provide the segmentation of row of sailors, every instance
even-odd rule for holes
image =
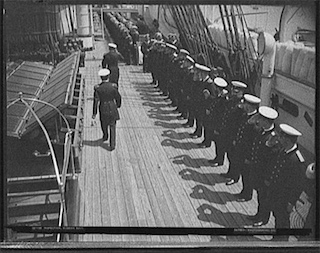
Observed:
[[[208,161],[214,166],[223,165],[227,153],[229,164],[228,172],[220,175],[226,178],[226,185],[231,185],[237,183],[241,176],[243,188],[239,194],[235,194],[237,201],[248,201],[252,199],[254,189],[258,192],[258,207],[257,214],[253,216],[248,216],[255,226],[260,226],[268,223],[272,211],[275,218],[275,228],[290,228],[289,217],[290,212],[304,190],[311,197],[314,192],[308,181],[314,174],[305,174],[306,168],[305,161],[296,141],[301,134],[298,130],[287,124],[276,125],[275,121],[278,116],[278,112],[269,106],[259,106],[261,100],[256,96],[246,93],[247,85],[240,81],[227,81],[221,69],[210,68],[201,64],[196,63],[187,50],[183,49],[179,50],[173,45],[159,41],[154,41],[148,49],[148,61],[153,77],[153,82],[172,102],[172,106],[177,106],[176,111],[181,113],[179,118],[188,120],[183,126],[190,127],[195,126],[195,131],[190,135],[197,138],[201,137],[204,131],[204,141],[198,145],[202,147],[210,147],[213,140],[215,142],[216,152],[216,158]],[[289,212],[287,207],[291,207]]]
[[[131,21],[125,18],[119,13],[111,14],[113,13],[107,13],[104,20],[107,28],[114,42],[118,47],[118,51],[123,55],[125,63],[129,65],[138,65],[139,59],[138,47],[137,43],[139,40],[139,36],[138,27]]]

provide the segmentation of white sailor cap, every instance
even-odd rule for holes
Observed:
[[[261,101],[261,99],[253,95],[249,94],[244,94],[244,98],[246,102],[253,104],[259,104]]]
[[[228,85],[227,81],[220,77],[216,77],[214,80],[214,83],[218,86],[223,88],[227,86]]]
[[[188,55],[190,55],[190,54],[187,50],[183,49],[180,49],[180,53]]]
[[[176,57],[179,55],[176,53],[174,53],[173,56]]]
[[[112,48],[116,49],[117,47],[117,45],[113,43],[109,43],[108,45],[111,49]]]
[[[265,117],[266,118],[274,120],[275,119],[278,117],[278,112],[272,108],[267,106],[260,106],[258,110],[260,114],[261,115]]]
[[[212,70],[208,67],[197,63],[195,65],[196,68],[203,71],[209,72]]]
[[[193,63],[195,62],[193,58],[188,55],[187,54],[186,59]]]
[[[315,179],[315,163],[312,163],[308,165],[305,173],[307,178],[310,179]]]
[[[177,47],[171,44],[167,43],[166,42],[166,46],[174,50],[177,50]]]
[[[231,82],[234,87],[241,88],[247,88],[247,85],[244,83],[240,81],[231,81]]]
[[[101,76],[108,76],[110,74],[110,70],[105,68],[100,70],[99,69],[98,75]]]
[[[302,135],[302,133],[298,131],[298,130],[291,126],[286,124],[280,124],[279,126],[283,132],[287,134],[288,135],[292,136],[297,137]]]

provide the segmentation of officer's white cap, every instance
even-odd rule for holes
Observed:
[[[174,50],[177,50],[177,47],[171,44],[167,43],[166,42],[166,46]]]
[[[266,118],[269,119],[276,119],[278,116],[279,115],[277,111],[274,109],[268,106],[260,106],[258,112],[259,110],[260,115],[261,115]]]
[[[312,163],[308,165],[305,173],[307,178],[310,179],[315,179],[315,163]]]
[[[173,56],[176,57],[179,55],[176,53],[174,53]]]
[[[195,62],[193,58],[188,55],[187,54],[186,59],[193,63]]]
[[[214,80],[214,83],[218,86],[223,88],[227,86],[228,85],[227,81],[220,77],[216,77]]]
[[[241,88],[247,88],[247,85],[245,83],[238,81],[231,81],[231,82],[234,87]]]
[[[286,124],[281,124],[279,125],[282,131],[288,135],[297,137],[302,135],[302,133],[298,131],[298,130],[291,126]]]
[[[261,101],[261,99],[253,95],[249,94],[244,94],[244,98],[246,102],[247,101],[249,103],[255,104],[259,104]]]
[[[99,69],[98,75],[101,76],[108,76],[110,74],[110,70],[105,68],[100,70]]]
[[[190,55],[190,54],[187,50],[183,49],[180,49],[180,53],[188,55]]]
[[[266,118],[271,119],[276,119],[278,116],[278,112],[272,108],[267,106],[263,106],[259,107],[259,110],[258,110],[260,114]]]
[[[203,71],[210,72],[211,69],[209,67],[196,63],[195,66],[196,68]]]
[[[117,45],[113,43],[109,43],[108,45],[111,49],[112,48],[116,49],[117,47]]]

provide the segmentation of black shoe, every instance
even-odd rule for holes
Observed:
[[[252,196],[245,196],[240,194],[240,196],[235,200],[239,202],[243,202],[250,201],[252,198]]]
[[[188,127],[192,127],[188,122],[181,125],[184,125],[182,126]]]
[[[223,160],[219,160],[215,158],[215,159],[207,161],[214,166],[219,166],[223,165]]]
[[[231,179],[229,174],[227,173],[221,173],[220,176],[222,176],[222,177]]]
[[[211,146],[211,144],[202,142],[202,143],[197,144],[198,147],[203,148],[207,148]]]
[[[108,139],[108,136],[103,136],[102,140],[105,141],[109,140]]]
[[[190,136],[197,137],[197,138],[201,136],[195,132],[193,133],[191,133]]]
[[[242,193],[234,194],[234,195],[237,201],[242,202],[248,201],[252,199],[252,194],[251,196],[249,195],[245,195],[245,194],[241,192]]]
[[[237,181],[233,179],[229,179],[231,180],[225,183],[228,187],[229,186],[237,183],[239,181]]]
[[[264,219],[264,220],[257,221],[252,225],[255,227],[262,226],[268,223],[269,220]]]
[[[255,214],[257,215],[250,215],[246,217],[248,219],[252,221],[257,222],[261,221],[261,219],[259,213]]]
[[[114,150],[115,148],[115,146],[110,146],[110,151]]]

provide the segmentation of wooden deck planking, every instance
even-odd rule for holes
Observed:
[[[186,120],[178,120],[172,107],[167,106],[170,101],[165,100],[150,84],[151,78],[150,74],[141,72],[142,66],[120,66],[120,75],[119,90],[122,96],[123,102],[120,112],[121,119],[117,124],[117,142],[116,149],[111,152],[107,150],[109,143],[103,143],[99,140],[102,136],[98,116],[94,127],[90,125],[92,112],[93,86],[100,81],[97,74],[102,57],[103,43],[99,42],[94,51],[88,53],[86,58],[90,59],[83,70],[86,86],[85,126],[83,156],[84,163],[80,179],[80,185],[82,196],[80,206],[80,225],[113,226],[151,226],[228,227],[239,227],[247,224],[246,214],[254,214],[256,210],[256,200],[242,203],[236,202],[232,194],[240,191],[242,187],[240,182],[232,186],[225,186],[224,179],[217,175],[227,170],[227,164],[213,169],[207,161],[214,158],[215,154],[214,144],[209,148],[203,149],[197,148],[196,143],[202,142],[202,138],[196,139],[190,138],[189,133],[193,132],[195,128],[185,128],[181,125]],[[118,241],[179,241],[183,242],[194,241],[210,241],[210,236],[186,236],[106,235],[84,235],[79,238],[85,241],[109,240]],[[181,173],[186,170],[192,173],[189,177],[183,177]],[[215,236],[212,240],[226,240],[224,236]],[[205,210],[212,210],[207,214]]]
[[[149,139],[144,139],[146,140],[143,144],[146,148],[146,153],[148,154],[149,158],[148,158],[151,162],[151,166],[149,169],[150,173],[152,172],[151,176],[154,181],[154,188],[156,192],[158,192],[157,196],[157,200],[161,209],[163,216],[165,220],[165,226],[171,227],[180,226],[184,226],[182,221],[177,210],[173,199],[169,190],[162,177],[161,178],[161,173],[162,167],[157,158],[159,158],[159,154],[154,154],[150,143]],[[174,238],[170,237],[174,241],[179,241],[184,239],[177,237]],[[148,136],[152,135],[152,129],[150,135],[144,131],[139,133],[142,135],[147,134]]]
[[[136,226],[148,226],[148,225],[147,219],[151,219],[152,223],[149,226],[155,226],[154,217],[147,215],[151,213],[150,208],[150,204],[147,198],[142,199],[146,194],[144,185],[142,177],[140,173],[140,168],[142,165],[138,163],[139,159],[136,158],[136,152],[128,152],[128,156],[127,162],[128,166],[131,165],[127,175],[130,180],[130,187],[132,188],[127,190],[131,191],[133,203],[132,209],[136,214],[136,218],[137,222]],[[133,143],[130,137],[132,133],[128,131],[122,131],[126,141],[127,149],[133,151],[135,148],[131,144]],[[151,240],[151,236],[146,236],[142,237],[146,240],[146,239]]]
[[[101,179],[101,213],[102,221],[101,225],[104,226],[109,226],[111,223],[111,210],[113,210],[111,206],[110,205],[109,196],[108,186],[109,188],[107,173],[107,165],[106,160],[103,160],[103,165],[101,170],[100,171],[99,175]],[[101,241],[112,241],[112,235],[102,235]],[[105,155],[106,155],[104,151],[103,153]]]
[[[148,196],[151,192],[148,193],[147,188],[148,183],[143,182],[143,176],[145,168],[145,164],[143,160],[136,158],[140,156],[139,148],[138,143],[134,137],[135,137],[134,131],[130,129],[127,133],[129,138],[128,139],[129,146],[133,152],[131,160],[136,165],[133,170],[137,185],[137,191],[138,196],[135,200],[137,203],[136,207],[140,214],[143,215],[143,218],[139,218],[142,226],[150,226],[154,227],[157,226],[152,210],[150,200]],[[160,241],[160,236],[152,236],[151,239],[153,241]]]
[[[111,153],[108,157],[106,165],[107,175],[106,173],[107,179],[106,177],[108,184],[108,197],[110,209],[110,213],[109,214],[111,218],[110,223],[105,225],[108,226],[120,226],[119,208],[118,207],[116,196],[116,191],[114,175],[113,170],[113,166],[111,158]],[[112,240],[114,241],[118,241],[122,240],[122,236],[120,235],[112,235]]]
[[[162,154],[161,158],[163,158],[164,162],[162,162],[163,166],[161,166],[161,171],[163,179],[162,179],[167,185],[168,190],[169,190],[178,212],[181,218],[181,226],[190,227],[202,227],[199,221],[193,214],[195,210],[193,209],[193,205],[190,205],[189,197],[185,190],[181,191],[183,188],[181,185],[181,181],[179,177],[176,176],[179,174],[173,173],[173,169],[170,165],[168,159],[166,160]],[[201,236],[190,235],[189,237],[190,241],[205,241],[207,240]],[[154,143],[159,144],[156,140]],[[179,191],[176,189],[180,189]]]

